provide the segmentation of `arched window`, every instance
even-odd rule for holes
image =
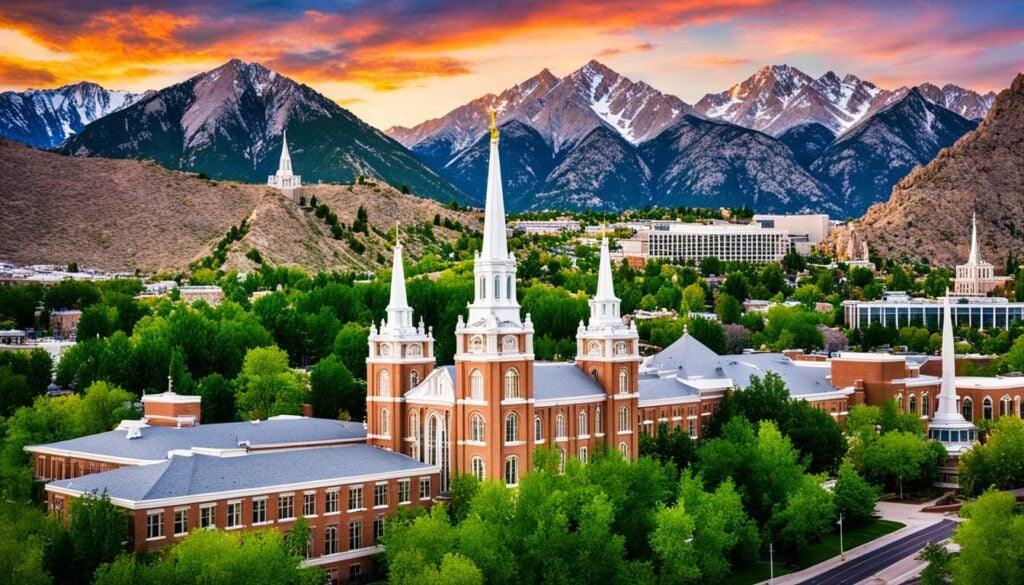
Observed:
[[[516,399],[520,398],[520,380],[518,371],[514,368],[509,368],[505,374],[505,399]]]
[[[914,394],[910,394],[908,401],[908,411],[913,414],[917,414],[917,406],[916,397]]]
[[[543,433],[543,424],[542,420],[539,416],[534,418],[534,428],[535,442],[541,442],[544,440]]]
[[[506,279],[506,298],[510,300],[514,300],[513,295],[513,277],[509,275]]]
[[[578,458],[581,463],[588,463],[588,449],[585,445],[584,447],[579,447]]]
[[[505,426],[505,439],[506,443],[518,442],[519,438],[519,433],[518,416],[514,411],[506,417]]]
[[[500,292],[501,288],[500,283],[500,277],[495,275],[494,280],[494,288],[493,286],[494,294],[494,299],[500,299]]]
[[[982,411],[984,420],[991,420],[993,417],[993,405],[992,401],[990,397],[986,396],[983,400]]]
[[[594,433],[597,435],[603,434],[603,427],[602,412],[601,407],[596,407],[594,417]]]
[[[630,431],[630,413],[629,408],[624,406],[619,410],[618,421],[618,432],[625,432]]]
[[[483,277],[481,277],[479,283],[479,291],[481,299],[487,299],[486,292],[486,279]]]
[[[485,442],[485,422],[483,417],[478,413],[474,413],[471,418],[471,441],[478,442]]]
[[[597,369],[595,368],[596,369],[592,369],[590,373],[592,378],[596,381],[599,379],[599,373]]]
[[[382,370],[378,376],[378,390],[377,395],[381,397],[389,397],[391,394],[391,389],[390,376],[388,370]]]
[[[413,411],[409,417],[409,421],[410,435],[412,439],[411,451],[411,456],[415,459],[420,459],[420,433],[419,414],[417,411]]]
[[[560,460],[559,469],[560,473],[565,471],[566,459],[567,458],[565,449],[560,449]]]
[[[470,387],[471,391],[470,396],[473,400],[483,400],[484,393],[483,388],[483,376],[479,370],[473,370],[470,376]]]
[[[970,397],[965,397],[962,402],[961,408],[963,417],[969,421],[973,421],[973,403]]]
[[[380,344],[378,347],[378,352],[380,356],[386,357],[390,356],[391,352],[391,347],[387,344]]]
[[[625,342],[620,342],[615,343],[615,355],[620,356],[626,355],[627,351],[627,346]]]
[[[380,413],[380,434],[386,436],[390,436],[390,416],[388,410],[385,408],[383,408]]]
[[[1000,401],[1000,417],[1005,416],[1009,416],[1013,414],[1013,409],[1011,400],[1009,396],[1004,396]]]
[[[338,530],[336,526],[330,526],[324,529],[324,555],[330,555],[338,552]]]
[[[619,373],[619,394],[628,394],[630,391],[629,378],[629,374],[627,370],[623,368]]]
[[[518,485],[518,480],[519,463],[517,456],[510,456],[505,463],[505,480],[507,485]]]
[[[567,426],[565,417],[561,414],[556,416],[555,431],[555,440],[565,440],[567,437]]]
[[[624,442],[620,442],[618,447],[620,452],[625,460],[629,461],[629,448],[628,444]]]
[[[483,353],[483,338],[479,336],[474,336],[470,341],[470,351],[473,353]]]
[[[407,356],[412,357],[418,357],[422,355],[422,347],[418,344],[411,344],[407,346],[406,352]]]
[[[594,340],[589,342],[588,347],[588,354],[591,355],[598,356],[602,354],[601,342]]]
[[[438,463],[437,458],[437,440],[439,433],[440,419],[436,414],[432,414],[428,419],[426,430],[425,445],[425,453],[424,462],[430,465],[434,465]]]
[[[930,411],[929,409],[930,405],[930,401],[929,396],[926,392],[921,395],[921,414],[924,416],[930,416]]]
[[[410,374],[410,388],[413,388],[417,386],[419,382],[419,374],[417,370],[412,370]]]
[[[578,436],[584,436],[588,435],[587,414],[585,411],[581,411],[578,416]]]
[[[482,481],[484,480],[484,463],[482,458],[478,456],[474,456],[472,460],[471,465],[471,471],[473,475],[477,480]]]
[[[897,394],[895,399],[897,403],[899,409],[903,409],[904,407],[903,397],[902,393],[898,394]]]

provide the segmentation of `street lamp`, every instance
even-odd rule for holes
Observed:
[[[769,585],[772,585],[773,580],[774,576],[773,551],[773,544],[771,541],[769,545],[770,563],[770,574]]]
[[[839,525],[840,533],[840,543],[841,557],[841,561],[845,561],[845,555],[843,547],[843,516],[841,512],[837,524]]]

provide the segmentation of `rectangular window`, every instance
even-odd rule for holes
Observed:
[[[188,531],[188,508],[181,509],[176,509],[174,513],[174,532],[175,536],[185,535]]]
[[[374,505],[376,507],[381,507],[387,505],[387,484],[375,484]]]
[[[380,540],[384,534],[385,522],[385,517],[379,517],[374,519],[373,524],[373,534],[374,542],[379,544]]]
[[[147,539],[153,539],[161,538],[164,536],[163,519],[163,511],[159,512],[150,512],[147,516]]]
[[[227,509],[226,528],[232,528],[241,526],[241,511],[242,505],[241,500],[227,503]]]
[[[316,493],[303,493],[303,516],[316,516]]]
[[[335,513],[338,512],[338,490],[334,489],[325,493],[325,514]]]
[[[362,573],[362,569],[361,564],[358,563],[350,565],[349,570],[349,577],[352,578],[359,577]]]
[[[267,522],[267,497],[255,499],[252,500],[252,524],[261,524]]]
[[[411,499],[411,495],[410,480],[406,479],[398,481],[398,503],[400,504],[409,503]]]
[[[349,523],[349,550],[354,550],[362,548],[362,521],[353,521]]]
[[[294,495],[283,495],[278,497],[278,519],[281,520],[294,518]]]
[[[425,500],[431,498],[430,478],[420,478],[419,487],[419,496],[421,500]]]
[[[206,529],[216,527],[216,521],[215,517],[216,511],[216,504],[204,504],[200,506],[200,528]]]
[[[324,537],[324,555],[334,554],[338,552],[338,527],[333,525],[325,528]]]
[[[349,488],[349,504],[348,508],[350,511],[362,509],[363,507],[363,493],[362,487],[356,487],[354,486]]]

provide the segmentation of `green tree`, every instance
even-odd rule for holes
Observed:
[[[716,257],[708,256],[701,259],[699,266],[701,275],[705,277],[705,278],[712,275],[719,275],[723,273],[723,266],[721,261]]]
[[[951,566],[952,557],[943,544],[937,543],[928,543],[919,555],[918,559],[925,561],[929,564],[921,571],[921,585],[946,585],[952,581]]]
[[[704,288],[697,283],[694,283],[683,289],[683,310],[698,312],[702,312],[706,310],[706,294]]]
[[[334,342],[333,352],[342,362],[353,376],[366,380],[366,360],[368,352],[368,341],[369,329],[356,323],[351,322],[345,324],[338,332]]]
[[[340,413],[345,412],[351,420],[362,420],[366,411],[366,396],[364,387],[357,383],[345,365],[337,356],[332,354],[323,359],[312,369],[310,379],[310,403],[315,417],[337,419]]]
[[[952,561],[953,583],[969,585],[992,585],[1024,582],[1024,519],[1017,510],[1013,494],[994,491],[985,492],[976,502],[964,506],[960,514],[968,520],[959,525],[951,540],[960,545],[960,555]]]
[[[301,414],[301,408],[307,393],[303,376],[291,369],[288,364],[288,357],[285,352],[275,347],[269,348],[256,348],[248,351],[238,381],[239,391],[235,398],[240,416],[244,419],[265,419],[278,414]]]
[[[896,291],[914,292],[915,288],[915,284],[913,280],[901,266],[897,265],[893,269],[890,274],[888,288],[889,290]]]
[[[792,249],[783,257],[782,264],[787,273],[793,274],[804,271],[807,266],[806,260],[803,255],[798,252],[794,249]]]
[[[71,501],[69,508],[70,523],[68,530],[73,552],[74,574],[79,582],[88,583],[93,573],[99,565],[114,561],[118,555],[122,553],[128,540],[129,525],[128,516],[125,510],[112,504],[108,496],[104,493],[99,495],[84,495]]]
[[[760,547],[760,538],[756,526],[743,509],[741,498],[731,479],[727,479],[713,492],[705,491],[701,479],[686,472],[681,481],[679,499],[694,520],[693,547],[702,583],[725,583],[735,566],[754,560]]]
[[[742,306],[736,298],[728,294],[721,293],[715,303],[715,310],[721,323],[726,324],[733,324],[738,323],[742,315]]]
[[[833,495],[820,486],[822,477],[803,475],[796,490],[792,491],[783,507],[779,507],[773,512],[769,528],[774,540],[783,551],[794,552],[798,551],[810,543],[815,542],[830,531],[837,517]]]
[[[857,472],[851,462],[846,461],[839,468],[837,479],[833,490],[836,506],[842,515],[846,526],[852,528],[868,523],[874,514],[875,504],[879,494],[877,489],[862,478]]]
[[[690,320],[689,334],[713,351],[721,355],[726,352],[725,334],[723,328],[717,321],[701,318],[695,318]]]
[[[201,397],[201,419],[204,424],[230,422],[235,420],[236,408],[235,400],[236,390],[232,382],[219,374],[212,374],[201,379],[198,386],[198,392]]]
[[[746,277],[740,272],[731,272],[727,277],[723,283],[720,290],[724,293],[740,301],[745,300],[749,298],[749,284]]]
[[[695,524],[694,519],[685,511],[683,503],[677,503],[676,506],[661,508],[656,515],[656,527],[651,536],[651,545],[658,563],[658,571],[661,583],[700,583],[700,570],[697,565],[697,558],[693,543]]]
[[[975,446],[960,459],[959,468],[959,478],[962,489],[968,494],[978,494],[987,489],[994,487],[1001,490],[1011,490],[1024,485],[1024,469],[1020,466],[1024,458],[1024,422],[1019,418],[1011,416],[999,417],[990,431],[986,442]]]
[[[939,464],[926,441],[916,434],[900,431],[894,431],[883,434],[866,446],[861,453],[860,471],[868,477],[884,482],[886,486],[898,488],[900,499],[903,499],[903,488],[906,480],[930,479],[935,473]]]

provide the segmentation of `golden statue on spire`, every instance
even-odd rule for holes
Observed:
[[[496,123],[496,110],[489,110],[490,124],[490,131],[492,143],[498,141],[499,137],[499,132]]]

